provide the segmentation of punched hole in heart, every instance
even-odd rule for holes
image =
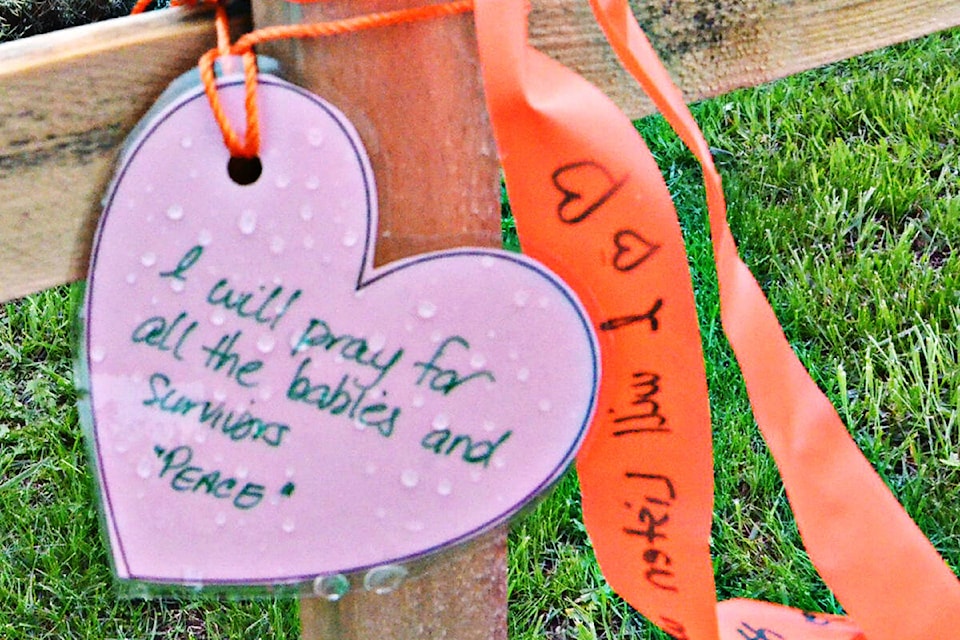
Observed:
[[[228,162],[227,169],[228,174],[235,183],[242,186],[246,186],[254,183],[260,178],[263,169],[261,161],[259,157],[255,156],[251,158],[237,157],[231,157]]]

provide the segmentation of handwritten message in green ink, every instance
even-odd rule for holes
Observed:
[[[270,360],[249,342],[247,331],[252,327],[279,333],[292,309],[309,303],[304,289],[281,286],[246,288],[225,277],[203,284],[203,245],[191,246],[170,269],[160,272],[158,277],[186,285],[197,281],[203,294],[203,305],[210,310],[226,312],[217,321],[239,327],[227,329],[214,341],[200,339],[196,331],[201,321],[186,310],[174,309],[169,314],[153,316],[137,324],[130,335],[131,343],[163,352],[176,361],[197,361],[207,371],[219,374],[242,392],[254,391],[267,378],[287,374],[284,395],[271,401],[306,404],[320,416],[337,417],[361,430],[371,429],[389,439],[403,423],[403,406],[385,400],[393,394],[391,373],[406,366],[414,369],[413,388],[447,398],[470,384],[495,384],[497,379],[493,371],[478,365],[465,372],[452,363],[452,354],[470,355],[471,343],[464,335],[445,336],[423,353],[430,354],[421,360],[409,357],[410,346],[387,346],[387,339],[374,340],[333,325],[330,318],[310,316],[305,325],[294,331],[290,349],[273,349]],[[237,442],[257,442],[269,448],[281,448],[295,429],[318,428],[306,424],[294,425],[269,417],[270,407],[255,411],[252,399],[248,408],[235,409],[225,400],[211,399],[182,390],[168,372],[156,370],[147,378],[143,406],[183,418]],[[258,505],[264,494],[264,485],[224,477],[220,470],[208,470],[194,463],[194,449],[184,446],[167,450],[157,445],[156,452],[163,463],[157,478],[168,480],[173,491],[199,493],[222,499],[229,497],[238,509],[250,509]],[[432,425],[421,439],[421,449],[486,469],[497,451],[511,438],[511,429],[486,438]],[[328,359],[353,368],[329,380],[313,372],[319,359]]]

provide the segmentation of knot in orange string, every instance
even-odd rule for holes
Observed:
[[[301,39],[339,35],[369,29],[403,24],[469,12],[473,9],[473,0],[455,0],[447,3],[371,14],[327,22],[266,27],[244,35],[234,44],[230,45],[229,22],[224,0],[171,0],[171,6],[195,6],[199,4],[214,4],[216,8],[217,47],[204,54],[198,64],[201,79],[215,119],[222,133],[223,139],[232,157],[251,159],[259,156],[260,142],[260,131],[256,92],[257,82],[257,65],[253,46],[265,42],[292,38]],[[216,80],[215,62],[218,58],[233,55],[242,57],[244,67],[246,128],[243,136],[239,135],[231,124],[219,96]],[[154,0],[138,0],[130,14],[142,13]],[[299,2],[310,2],[315,0],[295,0]]]
[[[259,114],[257,104],[257,65],[253,47],[260,43],[291,38],[302,39],[345,34],[362,30],[403,24],[469,12],[473,9],[473,0],[455,0],[448,3],[365,15],[339,20],[319,23],[275,26],[263,28],[244,35],[234,45],[229,45],[228,18],[222,3],[218,3],[216,16],[218,36],[218,47],[209,51],[200,58],[199,65],[200,76],[214,116],[221,130],[225,144],[234,158],[254,158],[259,155],[260,143]],[[218,58],[227,55],[242,56],[245,80],[245,98],[246,128],[244,136],[240,136],[230,123],[219,96],[216,83],[215,63]]]

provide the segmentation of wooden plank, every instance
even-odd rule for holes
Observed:
[[[61,31],[0,45],[0,301],[84,277],[92,235],[100,212],[100,200],[111,177],[118,148],[127,133],[169,83],[182,72],[191,68],[202,53],[215,45],[215,33],[209,12],[173,9]],[[235,26],[242,29],[249,20],[240,19]]]
[[[754,86],[883,47],[960,25],[960,4],[954,0],[774,0],[723,0],[707,3],[696,0],[630,0],[634,13],[689,102],[715,96],[740,88]],[[649,113],[654,109],[619,66],[595,23],[587,3],[568,0],[534,0],[530,21],[531,39],[538,48],[581,73],[606,92],[628,115],[635,118]]]
[[[169,80],[190,67],[213,42],[212,22],[184,10],[167,10],[0,45],[0,301],[84,276],[90,239],[118,143]],[[689,101],[717,95],[739,87],[750,86],[960,24],[960,4],[954,0],[720,0],[711,4],[691,0],[636,0],[634,10]],[[602,88],[633,118],[649,112],[649,107],[609,51],[584,2],[577,0],[532,0],[531,37],[536,46],[578,70]]]
[[[495,247],[501,246],[499,170],[492,133],[486,116],[472,15],[467,14],[388,29],[371,30],[336,38],[284,42],[258,49],[278,58],[290,79],[333,102],[354,123],[368,151],[378,186],[379,210],[375,261],[380,264],[430,250],[467,245]],[[431,562],[431,570],[387,594],[359,590],[334,603],[319,599],[301,600],[301,635],[303,640],[408,640],[414,638],[455,638],[459,640],[506,640],[506,529],[501,527],[464,546],[449,551]],[[334,0],[298,7],[269,0],[253,0],[255,26],[329,20],[421,4],[421,0]],[[414,60],[430,60],[429,64],[398,64],[397,51]]]

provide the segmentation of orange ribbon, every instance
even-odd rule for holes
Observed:
[[[672,201],[653,158],[627,118],[595,86],[528,46],[524,8],[520,0],[478,0],[475,13],[487,101],[523,249],[560,274],[581,296],[600,333],[604,372],[597,419],[578,459],[585,522],[606,580],[632,605],[675,638],[741,640],[819,639],[924,640],[954,634],[960,626],[960,583],[858,451],[835,411],[796,358],[758,284],[740,259],[726,220],[721,183],[703,136],[624,0],[591,0],[596,17],[617,54],[703,166],[720,291],[722,324],[743,372],[755,417],[778,465],[809,556],[850,617],[815,615],[761,602],[734,600],[717,605],[709,552],[709,534],[713,495],[710,423],[703,360],[684,247]]]

